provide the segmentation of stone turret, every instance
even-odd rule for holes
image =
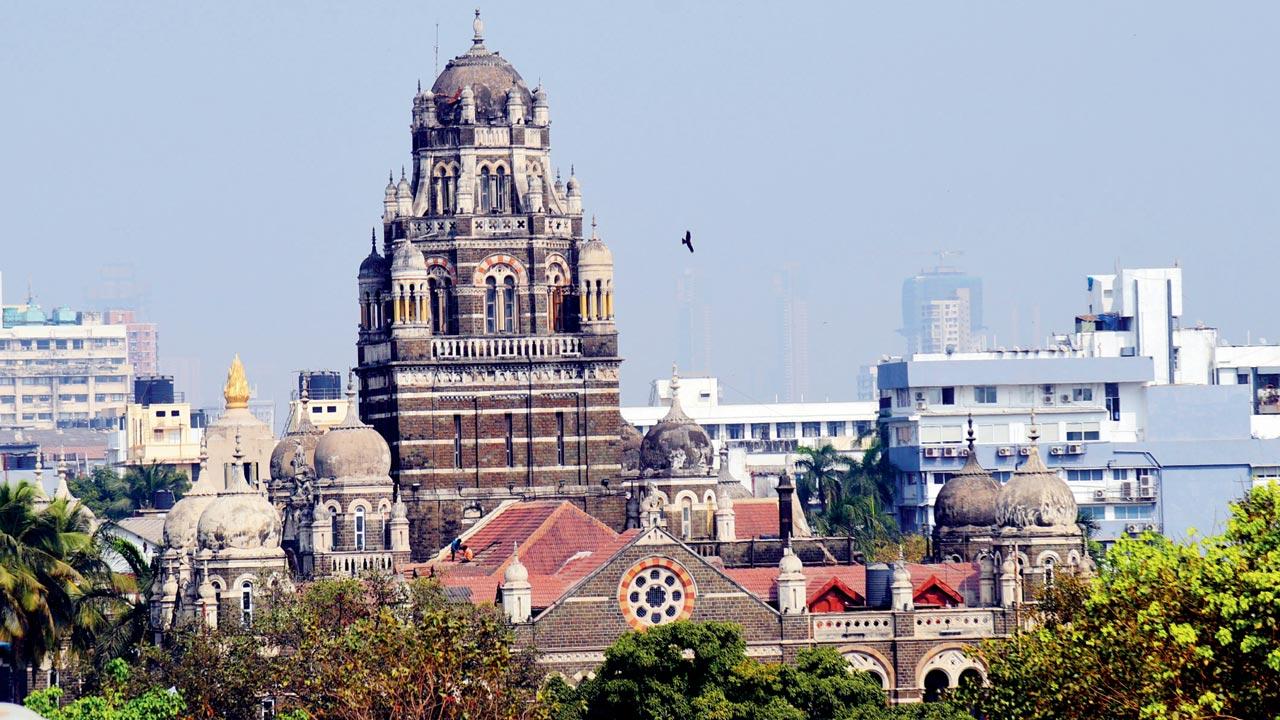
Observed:
[[[513,548],[512,560],[504,572],[503,581],[501,588],[503,612],[509,622],[513,624],[526,622],[530,619],[532,610],[532,589],[527,568],[521,563],[517,550]]]
[[[802,614],[807,612],[807,582],[802,561],[792,550],[789,544],[784,547],[783,554],[778,566],[779,572],[777,580],[778,604],[779,612],[785,615],[794,614]]]

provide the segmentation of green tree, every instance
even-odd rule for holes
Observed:
[[[159,556],[148,562],[137,547],[128,541],[111,533],[111,526],[104,523],[94,535],[96,551],[102,561],[92,574],[93,581],[77,600],[77,620],[72,628],[71,643],[93,669],[99,670],[109,661],[120,657],[135,663],[149,632],[152,586],[159,569]],[[110,560],[120,561],[129,569],[119,574],[111,569]]]
[[[797,447],[799,457],[795,462],[798,478],[800,500],[807,510],[812,498],[816,498],[823,509],[831,507],[838,502],[842,495],[843,480],[851,461],[828,444],[819,448]]]
[[[128,495],[128,487],[125,481],[114,469],[104,466],[94,467],[90,474],[71,478],[68,483],[71,493],[79,499],[99,517],[114,520],[119,520],[132,514],[134,507]]]
[[[175,498],[179,498],[189,490],[190,483],[186,474],[169,465],[154,463],[130,467],[126,472],[124,478],[126,493],[134,509],[147,509],[153,507],[155,493],[167,489]]]
[[[960,690],[959,699],[992,720],[1055,718],[1274,718],[1280,705],[1280,542],[1280,487],[1263,485],[1233,505],[1225,534],[1180,543],[1149,533],[1137,538],[1121,538],[1107,555],[1097,577],[1087,582],[1059,582],[1045,594],[1032,630],[982,645],[976,653],[987,664],[990,684]]]
[[[968,715],[944,703],[930,709],[931,715],[912,714],[907,710],[886,707],[886,698],[877,681],[868,674],[850,671],[849,665],[833,648],[805,649],[789,664],[764,664],[749,658],[738,626],[728,623],[677,622],[622,636],[606,652],[606,659],[595,675],[575,689],[556,678],[548,682],[541,696],[555,720],[654,720],[670,718],[697,720],[882,720],[893,718],[924,717],[958,720]]]
[[[123,660],[117,659],[104,666],[102,694],[83,696],[68,705],[59,707],[62,689],[55,687],[33,693],[24,700],[25,707],[51,720],[176,720],[186,709],[186,703],[177,691],[152,687],[131,693],[129,688],[130,670]]]
[[[35,509],[36,487],[22,481],[16,485],[0,484],[0,639],[10,643],[11,660],[16,667],[38,662],[54,648],[78,619],[78,600],[90,586],[85,573],[91,574],[101,567],[88,528],[88,518],[79,507],[64,500],[54,500],[41,510]],[[14,673],[15,682],[20,682],[20,673]]]

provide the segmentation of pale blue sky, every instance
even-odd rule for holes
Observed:
[[[898,337],[900,280],[930,263],[933,249],[963,248],[962,267],[985,277],[988,323],[1008,345],[1014,304],[1026,326],[1038,305],[1044,331],[1063,329],[1084,304],[1084,274],[1126,265],[1182,263],[1188,322],[1204,320],[1239,342],[1249,333],[1278,339],[1275,241],[1280,234],[1279,4],[1271,3],[718,3],[490,2],[483,5],[489,46],[510,59],[531,85],[541,79],[550,92],[555,160],[576,165],[586,201],[615,253],[626,401],[640,401],[677,354],[675,284],[684,269],[693,267],[714,326],[713,369],[733,387],[763,399],[781,391],[781,379],[759,371],[776,355],[771,283],[790,263],[811,304],[810,397],[852,398],[857,365],[903,349]],[[387,170],[407,162],[409,106],[418,79],[431,83],[435,24],[439,22],[441,61],[468,48],[472,3],[48,3],[7,3],[0,18],[0,260],[6,302],[20,301],[29,275],[44,304],[81,304],[101,265],[130,261],[150,283],[149,317],[161,323],[162,357],[196,357],[204,367],[200,398],[212,402],[228,359],[238,350],[264,394],[284,397],[292,368],[349,366],[354,360],[354,274],[379,211]],[[699,250],[690,258],[675,242],[691,227]]]

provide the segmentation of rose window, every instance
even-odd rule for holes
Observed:
[[[663,558],[652,558],[638,564],[625,574],[619,589],[619,603],[625,617],[633,628],[640,629],[687,618],[692,612],[695,592],[691,578],[683,568],[673,561]]]

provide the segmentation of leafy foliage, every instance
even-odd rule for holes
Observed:
[[[190,718],[249,720],[258,717],[261,696],[274,696],[281,717],[352,720],[442,718],[541,718],[544,713],[535,696],[539,680],[531,659],[512,651],[509,629],[495,608],[447,602],[439,586],[425,579],[402,585],[374,576],[359,580],[324,580],[307,585],[297,592],[282,588],[264,600],[264,608],[252,630],[192,628],[177,633],[171,646],[148,653],[153,685],[178,687],[188,701]]]
[[[984,644],[976,653],[988,666],[989,685],[960,690],[959,699],[989,719],[1092,718],[1273,718],[1280,707],[1280,527],[1280,488],[1262,485],[1234,504],[1225,534],[1181,544],[1151,533],[1135,539],[1123,538],[1108,552],[1098,577],[1089,583],[1061,582],[1044,595],[1035,630]]]
[[[817,449],[797,448],[798,495],[804,507],[809,510],[813,528],[820,535],[841,535],[854,537],[859,550],[870,556],[887,543],[896,545],[893,558],[897,557],[896,544],[900,538],[896,522],[888,510],[892,507],[893,489],[893,471],[877,440],[865,451],[861,461],[839,454],[830,444]],[[811,498],[819,499],[815,511]]]
[[[106,467],[95,468],[90,474],[69,479],[68,485],[72,493],[98,516],[115,521],[129,516],[139,509],[153,508],[155,492],[167,490],[173,493],[175,498],[179,498],[190,489],[190,482],[186,474],[167,465],[159,464],[130,467],[122,477],[114,469]]]
[[[791,664],[764,664],[747,657],[745,644],[736,624],[679,622],[621,636],[606,653],[606,659],[595,676],[574,689],[555,677],[543,688],[542,697],[555,720],[654,720],[672,718],[699,720],[878,720],[913,717],[958,720],[969,716],[948,705],[931,706],[929,714],[921,715],[910,710],[886,707],[885,695],[870,674],[850,672],[848,663],[832,648],[803,650]]]
[[[102,675],[104,681],[102,694],[84,696],[67,705],[58,707],[63,690],[55,687],[33,693],[24,700],[25,707],[51,720],[176,720],[186,711],[186,705],[181,694],[175,691],[151,687],[132,694],[129,687],[130,670],[123,660],[115,659],[104,667]]]

